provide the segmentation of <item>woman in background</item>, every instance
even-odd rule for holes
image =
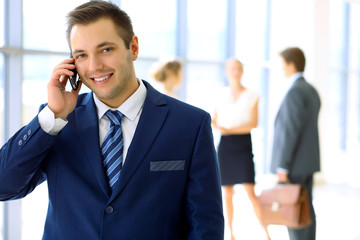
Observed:
[[[253,158],[251,135],[250,133],[252,129],[257,127],[258,121],[258,111],[259,95],[253,91],[244,87],[241,82],[243,74],[243,65],[238,59],[231,59],[226,62],[226,75],[229,83],[229,87],[225,91],[221,97],[216,107],[212,121],[212,125],[220,131],[221,136],[218,148],[218,155],[221,177],[229,227],[231,234],[231,239],[234,240],[233,227],[233,206],[234,184],[242,184],[251,202],[257,217],[261,223],[261,208],[254,190],[255,186],[255,172]],[[270,239],[266,226],[261,224],[266,232],[268,239]]]
[[[162,61],[155,63],[152,67],[151,71],[151,75],[154,80],[162,85],[162,92],[167,95],[172,97],[177,98],[177,94],[176,91],[182,83],[183,76],[182,71],[182,65],[180,61],[175,59],[174,60]]]

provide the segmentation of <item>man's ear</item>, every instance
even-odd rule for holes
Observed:
[[[138,38],[135,34],[132,38],[131,42],[130,43],[130,48],[132,55],[132,60],[135,61],[137,59],[139,50],[138,39]]]
[[[298,68],[297,70],[296,66],[294,62],[290,62],[291,68],[292,69],[294,73],[298,72]]]

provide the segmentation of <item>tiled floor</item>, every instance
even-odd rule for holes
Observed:
[[[314,205],[317,216],[317,240],[360,240],[360,187],[351,185],[344,183],[326,183],[318,184],[314,188]],[[247,199],[246,194],[241,185],[235,186],[234,207],[234,233],[237,240],[267,240],[253,212],[250,201]],[[274,226],[269,226],[269,232],[273,240],[288,240],[287,229],[282,226]],[[264,185],[264,182],[272,182],[263,180],[260,185],[255,188],[258,193]],[[225,232],[225,240],[230,240],[228,229],[226,225]]]

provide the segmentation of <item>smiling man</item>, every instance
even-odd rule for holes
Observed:
[[[210,124],[210,115],[204,111],[159,93],[146,82],[137,78],[133,62],[137,59],[139,48],[138,38],[134,34],[130,19],[126,13],[110,2],[102,1],[91,1],[80,6],[69,13],[67,34],[71,52],[74,57],[61,62],[53,69],[48,86],[48,103],[40,107],[40,112],[29,124],[22,128],[0,149],[0,200],[20,199],[30,193],[39,184],[47,180],[49,192],[49,207],[45,225],[43,239],[84,239],[88,240],[141,239],[208,239],[223,240],[224,224],[219,176]],[[82,80],[77,90],[65,91],[69,76],[73,76],[74,67]],[[78,95],[82,84],[90,88],[92,92]]]

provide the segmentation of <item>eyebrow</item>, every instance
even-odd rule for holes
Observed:
[[[98,44],[96,48],[101,48],[105,46],[112,45],[117,45],[113,42],[105,41],[105,42]]]
[[[105,46],[112,45],[116,45],[114,42],[106,41],[104,42],[103,42],[97,45],[96,47],[97,49],[101,48]],[[76,49],[73,51],[73,55],[76,55],[78,53],[85,52],[85,50],[80,49]]]

